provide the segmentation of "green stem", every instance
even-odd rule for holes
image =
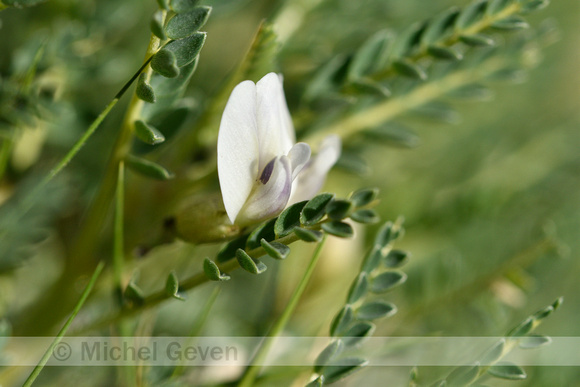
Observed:
[[[95,132],[100,125],[127,90],[140,74],[150,61],[151,57],[150,56],[143,65],[121,89],[92,123],[82,136],[77,141],[65,156],[53,167],[45,178],[38,184],[27,198],[23,207],[22,212],[25,213],[32,207],[37,197],[45,186],[61,172],[78,153],[88,140]]]
[[[114,279],[116,290],[120,296],[123,288],[122,277],[124,262],[124,162],[120,161],[118,168],[118,175],[116,195],[116,202],[114,228],[114,244],[113,265]]]
[[[20,326],[23,333],[35,328],[35,322],[41,316],[48,321],[56,322],[60,317],[61,310],[71,301],[66,295],[70,293],[71,279],[88,272],[93,264],[92,258],[95,252],[99,234],[102,229],[114,197],[119,163],[129,150],[133,129],[132,125],[133,121],[140,111],[143,102],[134,94],[131,101],[122,126],[121,131],[108,165],[103,182],[95,199],[84,217],[84,221],[68,255],[71,259],[67,263],[65,270],[58,282],[39,300],[29,307],[28,317],[26,323]],[[84,144],[95,131],[114,106],[143,71],[151,72],[149,64],[159,45],[159,39],[152,35],[143,65],[121,89],[114,98],[67,154],[50,172],[24,201],[20,214],[25,214],[32,206],[42,190],[71,160],[80,150]]]
[[[111,316],[107,316],[102,319],[79,330],[78,334],[102,328],[134,315],[144,310],[155,306],[173,297],[167,293],[164,289],[146,296],[141,304],[132,306],[131,308],[123,308],[116,314]],[[210,280],[203,271],[195,274],[190,277],[180,281],[179,286],[180,291],[187,291],[210,281]],[[220,272],[225,273],[229,273],[241,267],[235,257],[232,257],[219,266]],[[288,245],[300,240],[294,233],[288,235],[271,241]],[[266,256],[268,254],[262,247],[258,247],[250,250],[245,250],[248,255],[255,258]],[[332,220],[326,219],[317,224],[309,227],[304,228],[317,231],[321,230],[321,225]]]
[[[459,42],[461,36],[468,36],[477,34],[491,27],[496,22],[507,18],[518,13],[521,9],[521,4],[515,2],[494,15],[485,15],[482,19],[463,30],[456,30],[451,35],[436,44],[445,47],[449,47]],[[382,80],[397,73],[396,72],[392,64],[384,69],[372,75],[370,77],[376,80]],[[421,46],[419,50],[412,55],[405,58],[411,61],[416,62],[428,56],[428,46]]]
[[[104,263],[102,260],[97,266],[90,280],[73,310],[70,316],[42,357],[40,361],[29,376],[23,385],[23,387],[30,387],[34,382],[52,355],[53,351],[63,338],[72,322],[82,307],[93,288],[100,274],[104,267]]]
[[[396,99],[390,99],[376,104],[366,109],[360,111],[315,132],[303,141],[312,144],[319,144],[327,134],[332,133],[338,135],[344,139],[364,130],[375,127],[413,109],[418,107],[464,85],[472,82],[502,68],[505,63],[500,59],[492,59],[480,68],[463,70],[451,74],[438,80],[427,83]]]
[[[80,333],[98,329],[121,320],[135,315],[144,310],[155,306],[172,297],[164,289],[146,296],[142,304],[129,308],[125,308],[115,315],[106,317],[101,320],[96,322],[76,333]],[[180,291],[187,291],[210,281],[203,271],[183,280],[179,284]],[[230,260],[219,266],[220,272],[229,273],[239,268],[239,263],[233,256]],[[278,242],[287,245],[299,240],[295,233],[278,239],[273,242]],[[245,251],[252,257],[261,257],[267,254],[263,247],[259,247],[254,249]],[[319,224],[309,229],[316,230],[321,229]]]
[[[519,324],[522,324],[532,318],[532,325],[525,335],[519,336],[511,336],[505,337],[501,352],[491,362],[491,364],[484,364],[479,366],[477,376],[469,382],[469,385],[475,385],[476,382],[485,377],[490,375],[486,372],[493,366],[500,363],[502,359],[506,357],[514,348],[520,344],[521,340],[532,333],[543,321],[546,316],[539,318],[536,317],[537,313],[541,313],[547,309],[543,308],[535,314],[531,315]],[[552,306],[551,314],[554,311],[553,304],[546,307],[548,308]],[[466,366],[460,366],[455,369],[459,369]],[[562,298],[558,299],[561,303]]]
[[[123,271],[125,254],[124,247],[124,196],[125,192],[124,167],[124,161],[120,161],[118,167],[115,207],[114,229],[113,252],[113,266],[114,294],[115,299],[118,300],[118,305],[122,305],[123,301]],[[127,386],[131,386],[135,385],[136,375],[135,367],[118,367],[119,384]],[[118,330],[121,336],[125,337],[132,336],[132,331],[129,322],[125,321],[121,321],[118,325]]]
[[[67,165],[76,155],[100,125],[112,109],[133,83],[148,65],[153,56],[151,54],[145,62],[131,78],[121,89],[112,100],[92,123],[84,134],[76,142],[71,149],[49,173],[41,183],[40,185],[43,186],[49,182],[64,169]]]
[[[105,108],[93,122],[86,131],[73,146],[71,149],[49,173],[41,183],[40,186],[44,186],[63,170],[66,166],[80,150],[100,125],[101,123],[111,110],[115,106],[120,99],[116,96]]]
[[[317,247],[307,268],[302,278],[290,299],[285,309],[282,314],[271,329],[267,337],[244,374],[238,386],[241,387],[251,387],[261,369],[261,365],[267,356],[275,338],[282,332],[296,308],[300,299],[306,288],[313,273],[322,251],[326,237],[326,234]]]
[[[190,339],[187,343],[187,347],[193,344],[195,339],[198,337],[206,323],[213,306],[217,298],[220,293],[222,288],[218,286],[216,286],[207,300],[198,318],[197,318],[188,335]],[[176,366],[171,376],[172,379],[178,377],[183,374],[187,367],[183,364],[178,364],[180,365]]]
[[[86,221],[82,227],[76,242],[72,251],[72,256],[78,256],[81,252],[93,251],[97,242],[99,234],[103,227],[115,193],[115,188],[117,181],[117,170],[120,161],[124,159],[130,149],[134,128],[134,122],[139,118],[144,103],[134,92],[121,126],[120,132],[111,154],[101,186],[85,217]],[[136,75],[135,79],[139,76],[142,71],[149,78],[153,70],[148,65],[154,54],[158,51],[161,46],[161,41],[152,33],[145,57],[144,63],[140,70]]]
[[[388,121],[399,115],[422,105],[458,87],[471,82],[491,72],[478,69],[472,71],[464,70],[437,81],[430,82],[397,99],[393,98],[351,115],[313,133],[303,141],[313,144],[319,144],[325,136],[330,133],[338,134],[343,139],[362,131]],[[459,42],[461,36],[476,34],[490,27],[496,22],[517,14],[521,9],[521,3],[515,2],[496,14],[484,16],[482,19],[465,29],[456,31],[438,44],[444,46],[451,46]],[[376,80],[381,80],[396,74],[393,66],[390,65],[370,77]],[[420,48],[414,55],[405,58],[411,61],[416,62],[428,56],[427,46]],[[499,70],[498,61],[489,60],[496,65],[494,69]]]

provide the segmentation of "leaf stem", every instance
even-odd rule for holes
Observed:
[[[381,102],[351,115],[315,132],[303,141],[312,144],[320,143],[329,132],[338,135],[343,139],[362,131],[376,126],[439,97],[444,94],[502,68],[504,61],[496,58],[490,60],[480,68],[463,70],[453,73],[438,80],[427,83],[396,99],[392,99]]]
[[[517,13],[521,10],[521,4],[515,2],[494,15],[486,15],[480,20],[463,30],[455,30],[450,36],[437,43],[444,47],[449,47],[459,42],[461,36],[467,36],[477,34],[492,26],[493,23],[504,19]],[[396,73],[392,64],[392,63],[384,69],[372,75],[371,78],[377,80],[381,80],[393,75]],[[428,46],[421,46],[419,50],[412,55],[405,58],[413,62],[416,62],[428,56]]]
[[[73,254],[82,251],[93,251],[98,238],[97,237],[103,226],[107,216],[110,205],[115,194],[115,187],[117,180],[117,171],[119,162],[124,159],[130,148],[134,127],[134,121],[139,118],[144,103],[134,92],[126,112],[118,137],[111,154],[102,183],[96,196],[85,218],[87,220],[82,228],[73,250]],[[146,58],[141,69],[132,79],[136,79],[143,71],[148,78],[151,74],[152,70],[149,65],[150,60],[160,47],[161,41],[152,33],[145,57]]]
[[[135,315],[145,309],[153,307],[168,299],[173,298],[163,289],[146,296],[142,304],[127,308],[121,309],[117,314],[106,317],[86,327],[75,333],[81,333],[101,328],[118,321]],[[210,281],[203,271],[195,274],[179,282],[179,291],[187,291],[205,283]],[[239,268],[239,262],[234,257],[219,266],[220,272],[225,273],[229,273]],[[294,233],[272,241],[287,245],[300,240]],[[245,251],[252,257],[257,258],[267,255],[266,251],[261,247]],[[307,228],[313,230],[320,230],[322,222],[314,226]]]
[[[187,343],[189,345],[195,343],[195,339],[198,337],[201,332],[207,321],[214,304],[221,291],[222,287],[216,286],[208,298],[203,307],[203,308],[192,327],[192,328],[188,335],[190,339]],[[184,363],[186,362],[185,358],[183,363],[176,366],[171,376],[172,379],[178,377],[183,374],[187,367]]]
[[[113,271],[114,275],[115,291],[120,297],[122,294],[122,287],[123,289],[122,277],[124,262],[124,162],[120,161],[118,168],[118,175],[116,195],[115,217],[114,226],[114,237],[113,260]]]
[[[102,230],[115,194],[119,162],[123,159],[129,149],[132,136],[132,124],[134,119],[139,113],[143,102],[133,94],[118,138],[108,164],[103,181],[96,196],[84,217],[84,221],[71,248],[68,256],[72,258],[68,261],[64,272],[56,284],[30,308],[29,323],[21,325],[21,329],[25,332],[32,328],[40,315],[49,320],[46,324],[57,321],[61,316],[59,312],[67,303],[71,279],[88,272],[94,263],[92,254],[95,252],[99,234]],[[159,39],[152,33],[143,64],[127,83],[120,90],[115,97],[65,156],[35,188],[23,203],[21,214],[28,212],[43,189],[71,160],[80,150],[85,143],[120,99],[142,72],[151,72],[149,64],[160,44]],[[59,304],[60,309],[52,307]],[[48,307],[52,308],[48,314]]]
[[[104,267],[104,263],[102,260],[97,266],[90,280],[73,310],[70,316],[42,357],[40,361],[29,376],[23,385],[23,387],[30,387],[34,382],[52,355],[55,348],[60,342],[66,333],[69,327],[87,299]]]
[[[317,247],[305,272],[297,287],[291,297],[282,314],[273,326],[264,342],[257,352],[250,365],[246,370],[238,386],[241,387],[251,387],[261,369],[261,364],[265,359],[275,339],[283,330],[295,310],[298,303],[308,284],[320,257],[323,246],[326,239],[326,233]]]

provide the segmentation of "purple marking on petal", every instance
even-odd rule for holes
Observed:
[[[264,168],[259,178],[259,180],[262,184],[266,184],[269,181],[272,174],[274,168],[274,164],[276,160],[275,156]]]

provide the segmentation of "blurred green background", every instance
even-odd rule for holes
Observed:
[[[362,156],[372,168],[362,176],[336,168],[331,174],[324,190],[342,196],[359,187],[380,187],[379,213],[384,220],[405,216],[406,237],[396,246],[412,253],[412,259],[404,269],[409,280],[387,297],[397,305],[400,313],[378,325],[376,336],[499,336],[522,319],[562,295],[566,299],[563,307],[540,327],[542,333],[555,336],[580,336],[580,282],[580,71],[580,1],[559,0],[529,18],[531,26],[538,26],[545,19],[554,19],[562,39],[542,51],[543,59],[522,84],[489,83],[494,98],[484,102],[453,102],[459,116],[455,123],[435,122],[410,114],[400,119],[420,136],[420,145],[410,150],[371,144]],[[37,77],[50,97],[41,108],[41,119],[28,123],[25,117],[35,106],[19,106],[23,132],[0,186],[1,214],[9,220],[10,206],[65,152],[140,64],[149,38],[149,20],[156,7],[155,1],[128,0],[72,1],[52,0],[30,9],[7,9],[0,14],[0,69],[5,99],[10,79],[21,78],[42,41],[48,42]],[[8,316],[17,330],[22,313],[58,277],[66,263],[66,250],[98,185],[125,108],[119,105],[34,211],[20,225],[3,220],[0,226],[11,230],[12,239],[4,245],[0,278],[0,315]],[[466,5],[466,1],[322,0],[307,14],[298,29],[284,41],[275,70],[283,72],[290,111],[298,111],[304,89],[318,67],[338,53],[350,53],[377,30],[388,28],[396,31],[454,5]],[[159,335],[186,335],[215,287],[222,289],[202,333],[209,336],[263,335],[294,289],[310,256],[313,247],[300,244],[285,262],[272,262],[264,276],[236,272],[232,281],[204,286],[191,292],[185,304],[171,300],[139,317],[141,332]],[[293,20],[275,18],[285,1],[203,1],[215,8],[205,28],[209,36],[187,94],[194,111],[183,130],[196,130],[196,118],[243,57],[262,19],[269,18],[290,29]],[[332,317],[340,307],[376,227],[359,227],[353,242],[330,238],[313,280],[289,326],[286,335],[325,336]],[[216,255],[217,246],[193,246],[177,243],[157,248],[135,264],[140,269],[140,286],[144,289],[159,288],[170,270],[183,274],[198,271],[203,257]],[[579,367],[527,367],[529,378],[518,385],[543,386],[580,386]],[[345,380],[339,385],[406,385],[409,369],[372,367]],[[48,384],[86,385],[86,372],[95,373],[94,385],[106,385],[112,370],[96,369],[49,370],[43,376]],[[130,221],[127,233],[135,246],[147,239],[159,225],[153,215],[148,223]],[[294,373],[271,370],[262,385],[291,385]],[[159,186],[128,177],[140,190],[131,192],[136,202]],[[103,232],[97,256],[110,248],[110,224]],[[420,375],[427,380],[445,372],[441,369],[424,369]],[[154,209],[135,207],[136,219]],[[98,294],[107,294],[107,283],[101,284]],[[91,313],[100,314],[98,301]],[[2,134],[10,130],[10,125],[2,125]],[[9,100],[0,103],[6,113]]]

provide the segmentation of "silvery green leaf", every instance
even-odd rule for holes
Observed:
[[[529,24],[522,18],[518,16],[511,16],[511,17],[496,21],[492,25],[493,28],[501,30],[517,30],[522,29],[529,28]]]
[[[329,203],[326,207],[326,213],[330,219],[339,221],[347,217],[350,211],[353,207],[353,203],[349,200],[341,199],[335,199]]]
[[[317,357],[314,363],[314,372],[318,373],[334,358],[341,353],[344,348],[344,343],[339,339],[331,342]]]
[[[243,235],[235,239],[224,244],[218,253],[216,258],[217,262],[223,263],[236,257],[236,251],[239,249],[244,249],[246,246],[246,242],[248,239],[248,235]]]
[[[470,84],[454,90],[448,94],[450,97],[455,98],[460,100],[477,101],[485,101],[490,100],[493,96],[492,91],[488,88],[484,86],[477,84]]]
[[[300,227],[296,227],[293,231],[296,236],[303,241],[308,242],[320,242],[323,236],[323,235],[320,231],[301,228]]]
[[[447,385],[454,386],[459,386],[468,385],[478,378],[480,368],[479,364],[476,364],[472,366],[463,366],[455,368],[449,375],[446,379]]]
[[[382,251],[382,246],[376,244],[369,252],[365,257],[361,266],[361,271],[368,273],[370,273],[377,268],[380,264],[383,257]]]
[[[355,191],[349,195],[349,199],[355,207],[362,207],[367,205],[374,201],[377,197],[379,192],[378,188],[373,188],[369,189],[362,189]]]
[[[150,24],[150,27],[153,34],[157,36],[159,39],[164,40],[167,38],[166,36],[163,28],[164,14],[162,11],[158,11],[153,14]]]
[[[372,140],[384,141],[388,145],[395,147],[406,148],[414,148],[418,146],[421,141],[419,136],[411,130],[401,125],[392,123],[388,123],[383,125],[380,125],[370,130],[365,131],[364,134]]]
[[[466,29],[481,19],[485,14],[487,4],[487,0],[478,0],[467,6],[463,9],[457,18],[455,24],[455,29],[459,31]]]
[[[269,242],[264,239],[261,239],[261,245],[262,247],[270,257],[280,260],[286,258],[290,252],[290,248],[282,243],[276,242]]]
[[[364,78],[360,78],[355,80],[350,81],[344,88],[344,92],[348,94],[359,95],[365,96],[366,95],[372,95],[383,98],[391,97],[391,91],[387,87],[380,83],[370,79]]]
[[[412,111],[420,116],[430,120],[434,120],[445,123],[452,124],[456,124],[461,121],[461,117],[457,111],[452,107],[448,104],[434,101],[419,107]]]
[[[309,200],[303,208],[300,214],[300,223],[307,226],[314,225],[324,217],[326,213],[326,207],[329,202],[334,198],[333,194],[326,193],[322,193]]]
[[[186,300],[179,294],[179,284],[178,279],[176,274],[173,270],[168,276],[166,281],[165,288],[166,294],[176,299],[182,300],[182,301]]]
[[[360,156],[357,152],[349,151],[343,151],[340,156],[336,164],[339,167],[345,170],[350,173],[354,174],[358,176],[364,176],[370,173],[370,168],[364,158]]]
[[[350,62],[347,56],[338,55],[324,64],[315,74],[313,79],[309,82],[304,94],[305,101],[312,101],[322,96],[336,91],[337,87],[342,84],[346,70]]]
[[[294,228],[300,226],[300,221],[301,213],[304,208],[308,202],[303,200],[302,202],[296,203],[284,210],[278,217],[275,223],[274,228],[275,233],[278,237],[282,237],[288,235],[292,232]]]
[[[134,156],[128,155],[125,160],[127,166],[132,170],[138,173],[151,178],[158,180],[167,180],[172,178],[175,176],[173,174],[162,166],[158,164],[148,160]]]
[[[397,286],[401,285],[407,280],[407,276],[404,272],[398,271],[387,271],[380,274],[371,280],[371,291],[374,293],[383,293],[391,290]]]
[[[397,73],[410,78],[418,80],[427,80],[427,75],[423,69],[419,66],[407,60],[404,59],[393,62],[393,67]]]
[[[489,368],[488,373],[493,376],[498,378],[510,380],[521,380],[526,379],[527,376],[524,370],[520,367],[514,364],[510,363],[504,363],[496,365]]]
[[[477,47],[486,47],[495,45],[495,41],[490,37],[486,35],[480,34],[475,34],[471,35],[461,35],[459,39],[464,43],[470,46]]]
[[[163,134],[157,129],[141,120],[137,120],[134,124],[135,128],[135,133],[138,138],[144,142],[151,145],[155,145],[164,142],[165,138]]]
[[[257,228],[252,231],[247,239],[246,246],[249,249],[253,249],[257,248],[261,246],[261,240],[263,239],[268,242],[273,241],[276,237],[274,230],[274,226],[277,218],[275,218],[261,224]]]
[[[519,347],[523,349],[531,349],[550,344],[552,340],[549,336],[535,335],[530,335],[525,337],[524,337],[519,340]]]
[[[175,40],[171,41],[165,45],[164,49],[172,52],[176,59],[175,63],[177,67],[182,67],[187,65],[194,61],[200,52],[205,42],[206,36],[206,32],[195,32],[190,36],[183,39]]]
[[[147,82],[145,73],[141,73],[137,82],[136,90],[135,92],[138,97],[142,100],[149,103],[156,103],[156,98],[155,93],[151,85]]]
[[[322,224],[322,229],[329,234],[339,237],[344,238],[348,238],[354,236],[354,231],[352,227],[347,223],[342,222],[338,221],[333,221],[331,222]]]
[[[369,284],[368,278],[366,273],[362,272],[354,281],[351,286],[348,293],[347,298],[347,304],[353,304],[366,295],[368,290]]]
[[[528,317],[528,318],[508,332],[507,335],[509,337],[515,337],[524,336],[531,332],[531,329],[532,331],[534,325],[534,321],[535,321],[533,317]]]
[[[330,328],[330,335],[334,337],[339,336],[345,331],[353,320],[354,316],[353,310],[350,305],[345,305],[332,320]]]
[[[225,281],[231,279],[229,278],[231,277],[226,274],[221,273],[220,269],[219,268],[214,262],[207,258],[206,258],[203,265],[203,269],[206,275],[210,280],[215,281]]]
[[[176,13],[179,13],[188,12],[194,9],[199,1],[200,0],[170,0],[169,4],[171,9],[172,10]]]
[[[179,74],[179,69],[177,65],[177,59],[173,51],[166,48],[163,48],[156,53],[153,57],[151,61],[151,68],[158,73],[165,77],[170,78],[176,78]]]
[[[372,335],[376,327],[373,323],[366,321],[357,322],[342,335],[345,346],[350,347],[355,346],[360,343],[366,338]]]
[[[390,268],[396,268],[401,266],[405,264],[408,258],[412,255],[408,252],[396,249],[392,249],[386,256],[384,261],[386,266]]]
[[[440,14],[430,21],[425,31],[422,35],[421,40],[421,44],[427,46],[431,45],[441,40],[445,36],[447,31],[451,28],[460,11],[457,7],[452,7],[452,8]]]
[[[390,303],[383,301],[372,301],[362,305],[356,312],[357,318],[361,320],[371,320],[389,317],[396,314],[397,310],[396,306]]]
[[[536,320],[541,320],[549,316],[554,310],[553,306],[551,305],[548,306],[542,309],[535,313],[534,312],[533,318]]]
[[[383,30],[376,33],[369,38],[356,53],[349,66],[349,73],[348,75],[350,79],[358,79],[368,74],[371,74],[381,69],[387,64],[389,53],[389,49],[393,38],[392,33],[387,30]]]
[[[267,268],[265,264],[258,260],[251,257],[242,249],[238,249],[236,252],[236,257],[239,264],[241,268],[253,274],[260,274],[264,272]]]
[[[360,209],[350,214],[350,218],[354,221],[358,223],[367,224],[372,224],[376,223],[380,221],[380,218],[374,209]]]
[[[463,59],[463,55],[455,49],[451,48],[436,46],[432,45],[427,47],[427,53],[435,58],[443,60],[459,61],[459,60]]]
[[[484,366],[491,365],[498,361],[498,360],[502,358],[505,346],[506,340],[502,338],[502,339],[495,344],[495,345],[485,352],[486,353],[482,356],[481,363]]]
[[[211,7],[205,6],[199,6],[190,11],[185,13],[179,13],[172,17],[167,23],[165,30],[167,36],[172,39],[181,39],[190,36],[201,28],[207,21],[211,12]]]
[[[397,233],[393,229],[393,223],[389,221],[382,226],[376,234],[374,244],[378,245],[382,248],[397,238]]]
[[[497,14],[503,10],[508,6],[514,3],[514,0],[490,0],[487,7],[486,12],[486,14],[492,16]]]
[[[527,1],[523,4],[522,5],[521,12],[526,13],[542,9],[549,5],[551,1],[547,0],[530,0],[532,1]]]
[[[345,359],[340,359],[340,363],[345,365],[330,365],[325,368],[323,372],[324,380],[324,385],[334,383],[346,377],[359,370],[368,364],[367,360],[360,358],[349,358]]]
[[[401,58],[406,56],[410,54],[413,49],[420,41],[421,36],[425,29],[426,23],[418,22],[411,25],[401,32],[397,37],[393,45],[391,56],[393,58]]]

